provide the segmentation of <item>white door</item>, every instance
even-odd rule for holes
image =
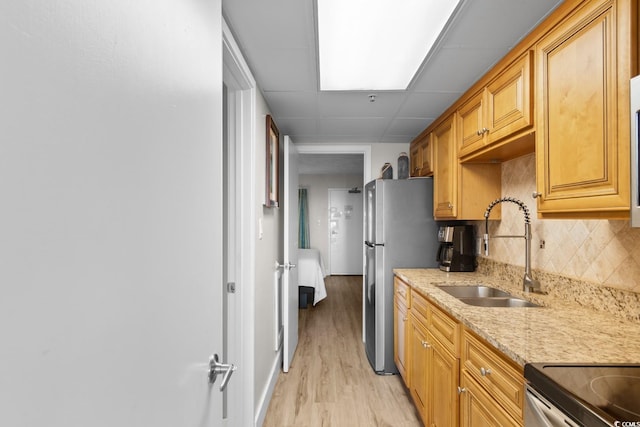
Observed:
[[[283,372],[288,372],[297,346],[298,338],[298,271],[296,267],[298,262],[298,152],[288,135],[284,137],[284,228],[284,246],[283,309],[283,327],[284,331],[283,354]]]
[[[0,89],[5,105],[0,120],[3,135],[0,175],[2,218],[0,225],[0,425],[20,427],[164,427],[221,426],[222,417],[221,377],[210,387],[208,379],[209,355],[222,355],[222,72],[221,5],[219,0],[184,2],[166,1],[38,0],[27,2],[1,2],[0,49],[4,54]]]
[[[334,275],[363,275],[362,255],[363,239],[363,194],[360,189],[356,191],[347,189],[329,189],[329,263],[330,273]]]

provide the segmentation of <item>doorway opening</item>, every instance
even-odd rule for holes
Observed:
[[[349,155],[358,155],[362,166],[361,173],[362,179],[361,184],[361,188],[372,179],[371,168],[371,161],[372,151],[370,145],[328,144],[300,144],[297,146],[300,157],[299,163],[301,172],[305,170],[304,159],[310,159],[311,163],[321,158],[314,156],[327,155],[335,156],[334,159],[345,158]],[[365,256],[364,245],[361,245],[361,271],[364,272]],[[364,279],[362,279],[362,297],[364,298],[365,294]],[[323,218],[328,218],[328,206],[323,212]],[[364,316],[362,322],[362,340],[364,340]],[[300,184],[301,188],[305,186],[302,181],[304,175],[301,174]],[[324,229],[323,236],[327,236],[328,224]],[[325,237],[320,240],[327,243],[328,239]],[[327,197],[327,190],[323,194]],[[353,186],[346,185],[347,189]],[[364,232],[364,223],[363,225],[363,234]],[[315,223],[317,226],[317,218]],[[311,219],[309,222],[311,227]]]

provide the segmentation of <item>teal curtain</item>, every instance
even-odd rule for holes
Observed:
[[[301,188],[298,192],[299,200],[298,198],[299,221],[298,246],[300,248],[310,248],[309,227],[308,199],[307,193],[307,189]]]

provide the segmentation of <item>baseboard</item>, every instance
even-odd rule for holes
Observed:
[[[263,425],[266,415],[275,387],[278,377],[281,371],[282,361],[282,351],[279,351],[272,367],[269,383],[262,393],[256,413],[255,426],[260,427]]]

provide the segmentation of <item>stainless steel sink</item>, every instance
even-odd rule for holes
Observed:
[[[473,297],[469,298],[459,298],[459,300],[467,304],[476,306],[487,307],[540,307],[539,305],[530,302],[526,300],[514,297],[488,297],[484,298],[480,297]]]
[[[511,297],[512,295],[499,289],[481,285],[473,285],[469,286],[439,286],[440,289],[457,298],[477,298],[500,297]]]
[[[443,285],[438,287],[445,292],[457,298],[464,303],[471,305],[485,307],[541,307],[538,305],[517,297],[499,289],[481,285],[461,286]]]

